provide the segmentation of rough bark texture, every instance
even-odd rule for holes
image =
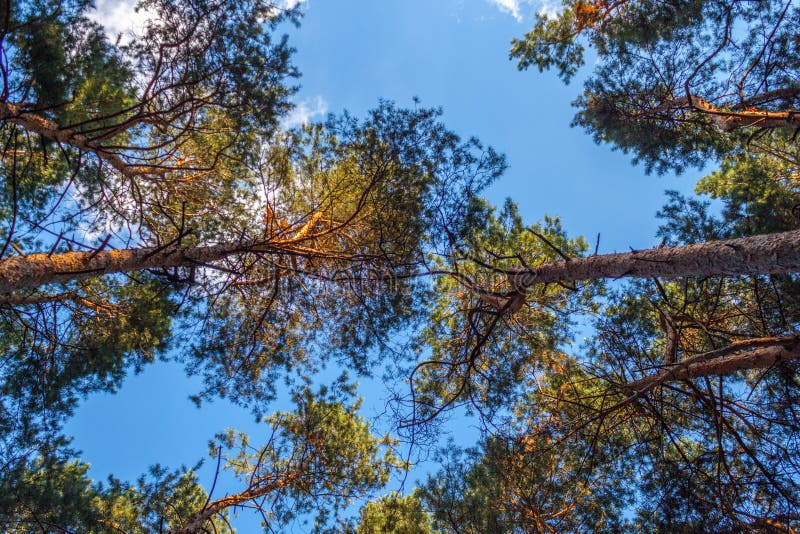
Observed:
[[[201,247],[182,248],[173,246],[162,249],[143,248],[139,249],[107,250],[92,252],[69,252],[57,254],[33,254],[0,260],[0,294],[23,289],[32,289],[46,284],[67,282],[115,273],[129,272],[153,268],[164,268],[203,265],[230,256],[247,252],[264,252],[277,251],[274,247],[263,242],[244,242]]]
[[[787,232],[720,241],[714,241],[669,248],[660,248],[579,258],[564,262],[548,264],[533,268],[513,271],[507,274],[514,290],[523,292],[534,284],[623,277],[672,278],[692,276],[775,274],[800,271],[800,229]]]
[[[800,358],[800,337],[787,337],[785,338],[764,338],[742,341],[719,350],[690,357],[657,373],[626,385],[624,389],[629,394],[640,396],[647,393],[656,387],[669,382],[705,376],[725,376],[741,370],[769,368],[781,362]]]
[[[53,122],[33,113],[25,111],[20,105],[8,102],[0,102],[0,119],[11,122],[51,140],[70,145],[83,151],[93,153],[125,176],[130,177],[149,174],[160,174],[167,170],[158,166],[136,165],[130,164],[117,154],[103,147],[101,143],[91,139],[71,128],[64,128]]]

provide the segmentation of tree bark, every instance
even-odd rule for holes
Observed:
[[[789,232],[718,241],[711,241],[689,245],[586,257],[524,269],[509,271],[507,275],[513,289],[518,292],[524,292],[535,284],[624,277],[671,278],[695,276],[777,274],[800,271],[800,229]]]
[[[693,356],[652,375],[625,385],[624,390],[627,394],[640,396],[665,383],[705,376],[724,376],[743,370],[769,368],[781,362],[800,358],[800,338],[792,336],[783,338],[761,338],[742,341],[718,350]]]
[[[130,272],[156,268],[187,267],[207,264],[228,257],[245,253],[288,252],[285,248],[261,241],[231,243],[200,247],[185,247],[147,248],[97,251],[93,252],[69,252],[57,254],[47,254],[39,253],[0,260],[0,294],[26,289],[32,289],[46,284],[70,282],[108,274]]]
[[[157,166],[129,164],[118,154],[103,147],[101,143],[91,139],[71,128],[64,128],[55,123],[36,114],[26,111],[18,104],[7,102],[0,102],[0,120],[9,121],[41,136],[65,144],[70,145],[83,151],[92,153],[125,176],[131,178],[143,175],[163,174],[169,169]]]
[[[800,127],[800,111],[793,110],[783,111],[772,111],[752,109],[744,111],[726,111],[699,97],[693,96],[690,101],[693,108],[704,113],[710,114],[715,125],[723,131],[728,132],[744,127],[773,128]]]
[[[251,487],[240,493],[227,496],[209,503],[202,509],[191,515],[183,526],[179,528],[169,530],[166,534],[196,534],[200,532],[207,532],[204,528],[208,522],[218,515],[224,513],[226,509],[255,500],[274,491],[278,491],[285,488],[291,484],[294,480],[300,476],[298,473],[293,473],[282,479],[278,480],[271,484]]]
[[[318,232],[316,226],[322,216],[317,211],[293,235],[259,240],[250,240],[206,246],[183,247],[176,245],[153,248],[143,248],[112,250],[99,250],[84,252],[70,252],[55,254],[34,253],[0,260],[0,304],[24,303],[24,297],[10,296],[13,291],[36,288],[46,284],[71,282],[109,274],[130,272],[158,268],[204,266],[221,259],[249,253],[313,255],[319,258],[341,257],[352,258],[343,252],[314,250],[302,246],[327,231]]]

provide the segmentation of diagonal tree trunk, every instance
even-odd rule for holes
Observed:
[[[745,127],[772,128],[795,128],[800,127],[800,111],[795,110],[783,111],[774,111],[754,109],[743,111],[726,111],[699,97],[693,96],[690,101],[693,108],[707,114],[711,115],[715,125],[723,131],[728,132]]]
[[[705,376],[725,376],[741,370],[758,369],[767,369],[779,363],[800,358],[800,338],[793,336],[781,338],[760,338],[741,341],[721,349],[693,356],[667,367],[659,372],[625,385],[623,390],[628,394],[643,395],[657,387],[670,382]]]
[[[161,249],[147,248],[112,250],[105,250],[97,252],[68,252],[56,254],[39,253],[13,257],[0,261],[0,293],[7,293],[24,289],[31,289],[51,283],[64,283],[108,274],[129,272],[155,268],[186,267],[207,264],[231,256],[249,252],[268,252],[277,250],[262,242],[244,242],[198,247],[180,247],[172,246]]]
[[[115,152],[104,147],[101,143],[86,136],[71,128],[64,128],[55,123],[36,114],[24,110],[23,105],[7,102],[0,102],[0,120],[12,122],[30,131],[52,140],[73,146],[83,151],[93,153],[125,176],[130,178],[142,175],[164,174],[169,169],[153,165],[136,165],[128,162]]]
[[[294,472],[285,475],[267,484],[257,484],[239,493],[227,496],[206,504],[203,508],[190,516],[182,527],[169,530],[166,534],[195,534],[208,531],[210,521],[217,516],[223,514],[226,510],[255,500],[276,491],[282,490],[288,487],[297,479],[301,478],[303,474],[303,469],[307,469],[307,466],[303,466]]]
[[[155,248],[141,248],[114,250],[100,250],[84,252],[68,252],[56,254],[35,253],[0,260],[0,304],[17,304],[26,303],[24,298],[8,295],[18,290],[32,289],[52,283],[65,283],[109,274],[130,272],[158,268],[204,266],[223,259],[250,253],[313,255],[318,258],[343,257],[354,259],[350,255],[337,251],[323,251],[311,249],[304,246],[318,236],[313,230],[320,217],[316,212],[294,235],[288,237],[234,242],[205,246],[184,247],[173,245]]]
[[[668,248],[661,248],[586,257],[524,269],[509,271],[507,275],[514,291],[522,293],[535,284],[628,277],[661,278],[675,278],[693,276],[773,274],[800,272],[800,229],[787,232],[718,241],[713,241]]]

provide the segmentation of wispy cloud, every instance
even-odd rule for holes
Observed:
[[[549,17],[555,16],[559,13],[560,2],[557,0],[487,0],[498,7],[501,11],[509,14],[515,18],[518,22],[523,22],[523,16],[524,6],[530,6],[532,11],[537,11],[541,15]]]
[[[521,21],[522,19],[520,12],[520,6],[521,0],[491,0],[501,11],[506,12],[512,15],[516,20]]]
[[[95,0],[95,10],[89,11],[88,17],[102,25],[111,39],[115,40],[121,35],[121,44],[130,43],[132,37],[140,32],[144,27],[148,19],[153,18],[153,13],[145,9],[136,10],[137,0]],[[277,8],[290,9],[306,2],[308,0],[279,0],[276,4]]]
[[[308,0],[277,0],[267,12],[272,16],[277,15],[279,11],[286,9],[292,9],[299,5],[304,3]]]
[[[319,96],[305,99],[295,103],[295,107],[283,121],[283,126],[287,128],[295,127],[307,123],[314,118],[325,114],[328,109],[328,103],[323,97]]]
[[[95,10],[88,12],[88,17],[102,25],[111,39],[116,40],[120,35],[122,45],[130,42],[131,38],[142,30],[147,20],[151,18],[154,14],[145,9],[136,10],[136,0],[95,0]]]

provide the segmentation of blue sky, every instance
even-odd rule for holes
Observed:
[[[304,0],[305,15],[300,28],[286,27],[296,51],[295,62],[302,74],[296,109],[290,121],[323,118],[325,113],[349,112],[360,116],[383,98],[411,107],[416,96],[424,106],[442,106],[446,125],[464,137],[475,136],[507,156],[510,170],[486,192],[492,203],[501,204],[507,196],[516,200],[527,223],[538,221],[546,214],[560,216],[570,235],[583,235],[593,244],[597,233],[601,233],[600,253],[654,246],[657,223],[654,215],[664,201],[664,189],[690,191],[700,172],[690,172],[683,176],[647,176],[623,154],[595,144],[585,132],[569,127],[573,112],[570,103],[580,92],[580,77],[565,87],[552,73],[520,72],[508,58],[509,41],[530,29],[534,13],[553,9],[553,4],[513,0]],[[96,480],[111,474],[131,481],[155,462],[172,467],[192,465],[207,454],[208,439],[229,426],[250,432],[257,442],[258,427],[249,412],[219,401],[196,410],[187,397],[200,388],[178,365],[158,363],[139,375],[129,377],[116,395],[94,395],[87,399],[67,426]],[[142,19],[120,0],[101,0],[96,17],[115,33]],[[383,410],[385,394],[374,384],[365,389],[364,414],[373,418]],[[234,523],[243,532],[257,531],[257,519],[243,516]],[[201,471],[201,481],[209,486],[214,473],[209,466]],[[462,443],[475,433],[459,433]],[[234,485],[225,485],[223,490],[234,491]]]

